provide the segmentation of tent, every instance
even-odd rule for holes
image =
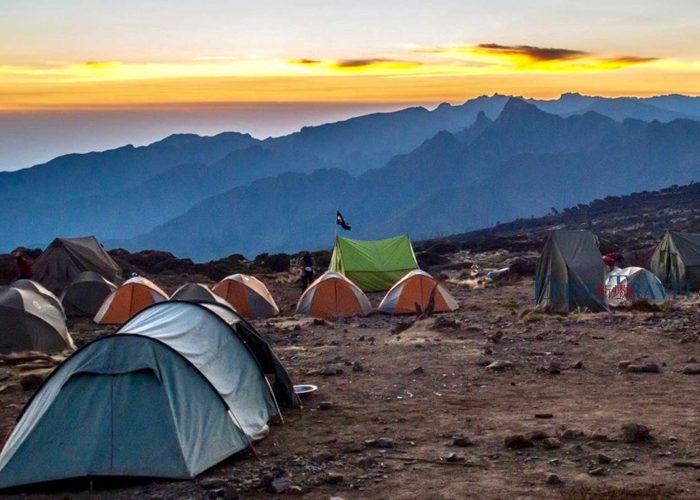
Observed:
[[[391,288],[383,299],[378,308],[380,312],[391,314],[419,314],[428,307],[431,296],[433,296],[433,312],[450,312],[459,308],[458,303],[431,275],[421,270],[413,270]]]
[[[128,280],[121,286],[115,290],[104,300],[94,318],[94,322],[100,324],[123,324],[140,311],[152,304],[168,300],[168,295],[150,280],[140,277],[135,277]]]
[[[235,327],[217,314],[216,309],[210,309],[201,304],[168,301],[157,304],[142,311],[119,329],[118,333],[137,334],[156,339],[166,344],[184,356],[208,379],[221,395],[233,413],[239,425],[252,440],[265,435],[268,431],[267,422],[275,415],[281,415],[276,399],[261,364]]]
[[[615,307],[642,300],[647,301],[653,304],[662,304],[666,299],[666,291],[663,285],[657,276],[645,269],[638,267],[628,267],[626,268],[615,268],[611,271],[606,279],[606,296],[609,305]]]
[[[118,287],[94,271],[84,271],[65,289],[61,295],[61,301],[68,317],[77,317],[81,316],[94,317],[107,296],[108,296]]]
[[[212,288],[213,292],[231,304],[238,313],[247,320],[275,316],[279,314],[279,309],[269,291],[263,282],[252,276],[241,274],[234,274],[223,279]]]
[[[694,290],[700,290],[700,234],[673,232],[667,232],[655,250],[651,258],[650,269],[662,282],[666,286],[682,293],[687,289]]]
[[[370,303],[363,291],[346,277],[335,272],[327,271],[310,285],[301,296],[297,305],[296,313],[323,318],[336,318],[340,317],[367,316],[372,310]]]
[[[249,446],[250,441],[236,421],[226,402],[209,380],[189,361],[174,349],[159,340],[139,335],[120,334],[101,338],[83,347],[55,369],[26,405],[0,455],[0,488],[82,477],[119,476],[189,479]]]
[[[392,238],[381,240],[366,241],[337,237],[335,243],[329,269],[345,276],[358,286],[365,292],[384,291],[388,290],[410,271],[419,268],[414,253],[408,234]]]
[[[604,264],[593,234],[586,230],[556,230],[549,233],[542,252],[535,277],[535,293],[536,303],[541,307],[556,311],[567,312],[578,308],[599,312],[607,310],[604,294]]]
[[[0,287],[0,352],[5,353],[32,350],[47,352],[55,352],[74,348],[73,340],[68,332],[64,317],[63,311],[47,300],[41,295],[33,291],[10,287]]]
[[[109,280],[113,281],[119,278],[121,274],[121,269],[93,236],[76,238],[56,238],[35,261],[33,265],[34,279],[56,293],[60,292],[74,280],[83,271],[91,270],[97,272]]]
[[[203,284],[199,283],[186,283],[180,287],[171,295],[170,300],[176,301],[174,300],[199,303],[217,303],[228,307],[232,307],[228,302],[214,293],[210,288]]]
[[[28,279],[18,279],[10,285],[13,288],[31,291],[37,293],[49,302],[55,307],[60,310],[65,319],[66,316],[65,311],[60,299],[53,293],[38,282]]]

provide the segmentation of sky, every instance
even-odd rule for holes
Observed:
[[[20,169],[63,153],[104,149],[128,143],[144,144],[175,132],[210,134],[225,130],[247,131],[258,137],[288,133],[304,125],[336,120],[374,110],[388,110],[416,104],[432,106],[442,102],[460,103],[475,96],[496,93],[551,98],[570,91],[607,96],[643,96],[670,93],[700,94],[700,2],[688,0],[646,1],[611,1],[431,0],[316,1],[130,0],[0,0],[0,170]]]

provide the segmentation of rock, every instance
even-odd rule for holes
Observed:
[[[682,371],[683,374],[690,375],[696,375],[700,374],[700,363],[691,363],[684,367]]]
[[[321,373],[322,375],[327,376],[333,376],[337,375],[342,374],[342,369],[328,366],[329,367],[325,367]]]
[[[700,469],[700,462],[682,461],[677,461],[672,464],[674,467],[687,468]]]
[[[620,361],[618,364],[618,368],[623,370],[628,368],[628,366],[633,362],[629,361]]]
[[[602,453],[597,454],[597,460],[599,464],[608,464],[612,462],[612,458]]]
[[[364,469],[368,469],[376,467],[378,464],[375,458],[370,456],[366,456],[362,458],[358,461],[358,465]]]
[[[320,410],[330,410],[333,406],[333,404],[331,402],[327,401],[323,401],[319,403],[318,408]]]
[[[298,496],[303,494],[304,493],[302,487],[297,485],[292,485],[287,489],[287,494],[293,496]]]
[[[513,364],[509,361],[503,360],[497,360],[486,366],[487,371],[488,370],[495,371],[503,371],[507,369],[513,368]]]
[[[548,372],[551,374],[560,374],[561,372],[561,366],[559,362],[554,360],[551,360],[548,367]]]
[[[52,372],[52,369],[44,369],[27,373],[20,378],[20,383],[21,387],[25,390],[33,390],[39,387],[47,376]]]
[[[279,477],[272,480],[267,488],[267,492],[279,494],[285,493],[291,488],[292,484],[288,478],[284,477]]]
[[[694,357],[693,356],[686,358],[685,362],[689,364],[694,363],[698,363],[697,359]]]
[[[338,484],[344,481],[344,476],[341,474],[337,472],[328,472],[326,476],[326,483],[331,484]]]
[[[569,440],[573,440],[582,438],[584,435],[584,433],[578,429],[574,429],[570,428],[563,431],[560,436],[562,439]]]
[[[211,490],[210,490],[207,496],[208,498],[213,500],[217,499],[226,500],[236,500],[240,499],[240,495],[236,489],[231,486],[228,486]]]
[[[364,371],[364,367],[358,362],[354,362],[352,366],[352,371],[355,372],[360,372]]]
[[[535,416],[535,418],[544,419],[549,419],[553,418],[553,414],[551,413],[537,413],[533,416]]]
[[[493,354],[493,350],[490,345],[486,345],[483,349],[484,354],[487,355],[491,355]]]
[[[488,340],[494,343],[499,343],[500,341],[503,337],[503,332],[500,330],[490,334],[487,336]]]
[[[559,485],[563,483],[563,482],[558,475],[554,474],[549,474],[547,478],[546,483],[549,485]]]
[[[538,430],[531,432],[528,436],[530,440],[534,441],[539,440],[543,440],[549,437],[550,437],[549,434],[544,431],[540,430]]]
[[[633,423],[627,423],[622,426],[623,438],[626,442],[631,443],[638,443],[647,442],[652,440],[650,429],[646,426],[641,424]]]
[[[318,453],[313,457],[313,461],[317,463],[323,463],[328,462],[334,459],[335,455],[332,453],[328,451],[321,451],[323,452]]]
[[[413,375],[421,375],[425,373],[424,367],[420,366],[411,371],[412,376]]]
[[[654,363],[649,363],[642,366],[642,372],[647,373],[660,373],[660,370],[658,365]]]
[[[206,478],[199,481],[198,484],[201,488],[209,490],[218,489],[228,486],[228,480],[221,478]]]
[[[595,432],[597,433],[592,434],[591,439],[593,439],[595,441],[606,441],[609,439],[608,438],[607,434],[599,432]]]
[[[572,365],[571,366],[572,369],[582,369],[584,366],[582,361],[580,360],[578,360]]]
[[[365,445],[369,447],[377,448],[382,449],[390,449],[394,447],[394,443],[392,439],[383,437],[379,437],[381,438],[366,440]]]
[[[588,471],[589,476],[602,476],[606,475],[606,470],[602,467],[597,467]]]
[[[453,452],[447,455],[444,459],[445,462],[454,463],[459,462],[463,460],[463,457]]]
[[[478,366],[480,366],[484,367],[489,365],[494,361],[490,358],[485,356],[480,356],[477,360],[475,364]]]
[[[454,446],[463,447],[468,447],[473,445],[472,441],[468,438],[462,436],[458,436],[453,438],[453,444]]]
[[[643,369],[643,365],[635,364],[630,364],[626,366],[626,371],[630,373],[642,373]]]
[[[557,438],[549,437],[542,440],[542,444],[543,448],[548,449],[556,449],[561,447],[561,443]]]
[[[504,441],[505,447],[513,449],[521,449],[531,447],[533,446],[532,440],[528,438],[521,434],[516,434],[505,437]]]

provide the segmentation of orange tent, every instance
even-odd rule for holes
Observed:
[[[414,270],[409,273],[390,289],[380,304],[378,310],[384,313],[393,314],[417,314],[417,305],[423,312],[426,308],[434,291],[434,312],[449,312],[458,309],[458,303],[431,275],[421,270]]]
[[[300,298],[297,306],[296,313],[323,318],[331,318],[358,316],[364,316],[370,313],[372,309],[368,299],[362,290],[344,276],[336,272],[328,271],[310,285]]]
[[[94,322],[100,324],[122,324],[129,320],[134,315],[152,304],[168,300],[168,295],[150,280],[140,277],[135,277],[128,280],[121,286],[112,292],[104,301],[94,318]]]
[[[235,274],[225,278],[215,285],[212,290],[215,294],[222,298],[232,305],[237,313],[247,320],[275,316],[279,314],[279,309],[269,291],[263,282],[252,276],[241,274]]]

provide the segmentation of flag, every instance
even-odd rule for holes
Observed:
[[[340,226],[345,230],[349,231],[351,228],[350,224],[347,223],[340,211],[336,211],[336,224]]]

